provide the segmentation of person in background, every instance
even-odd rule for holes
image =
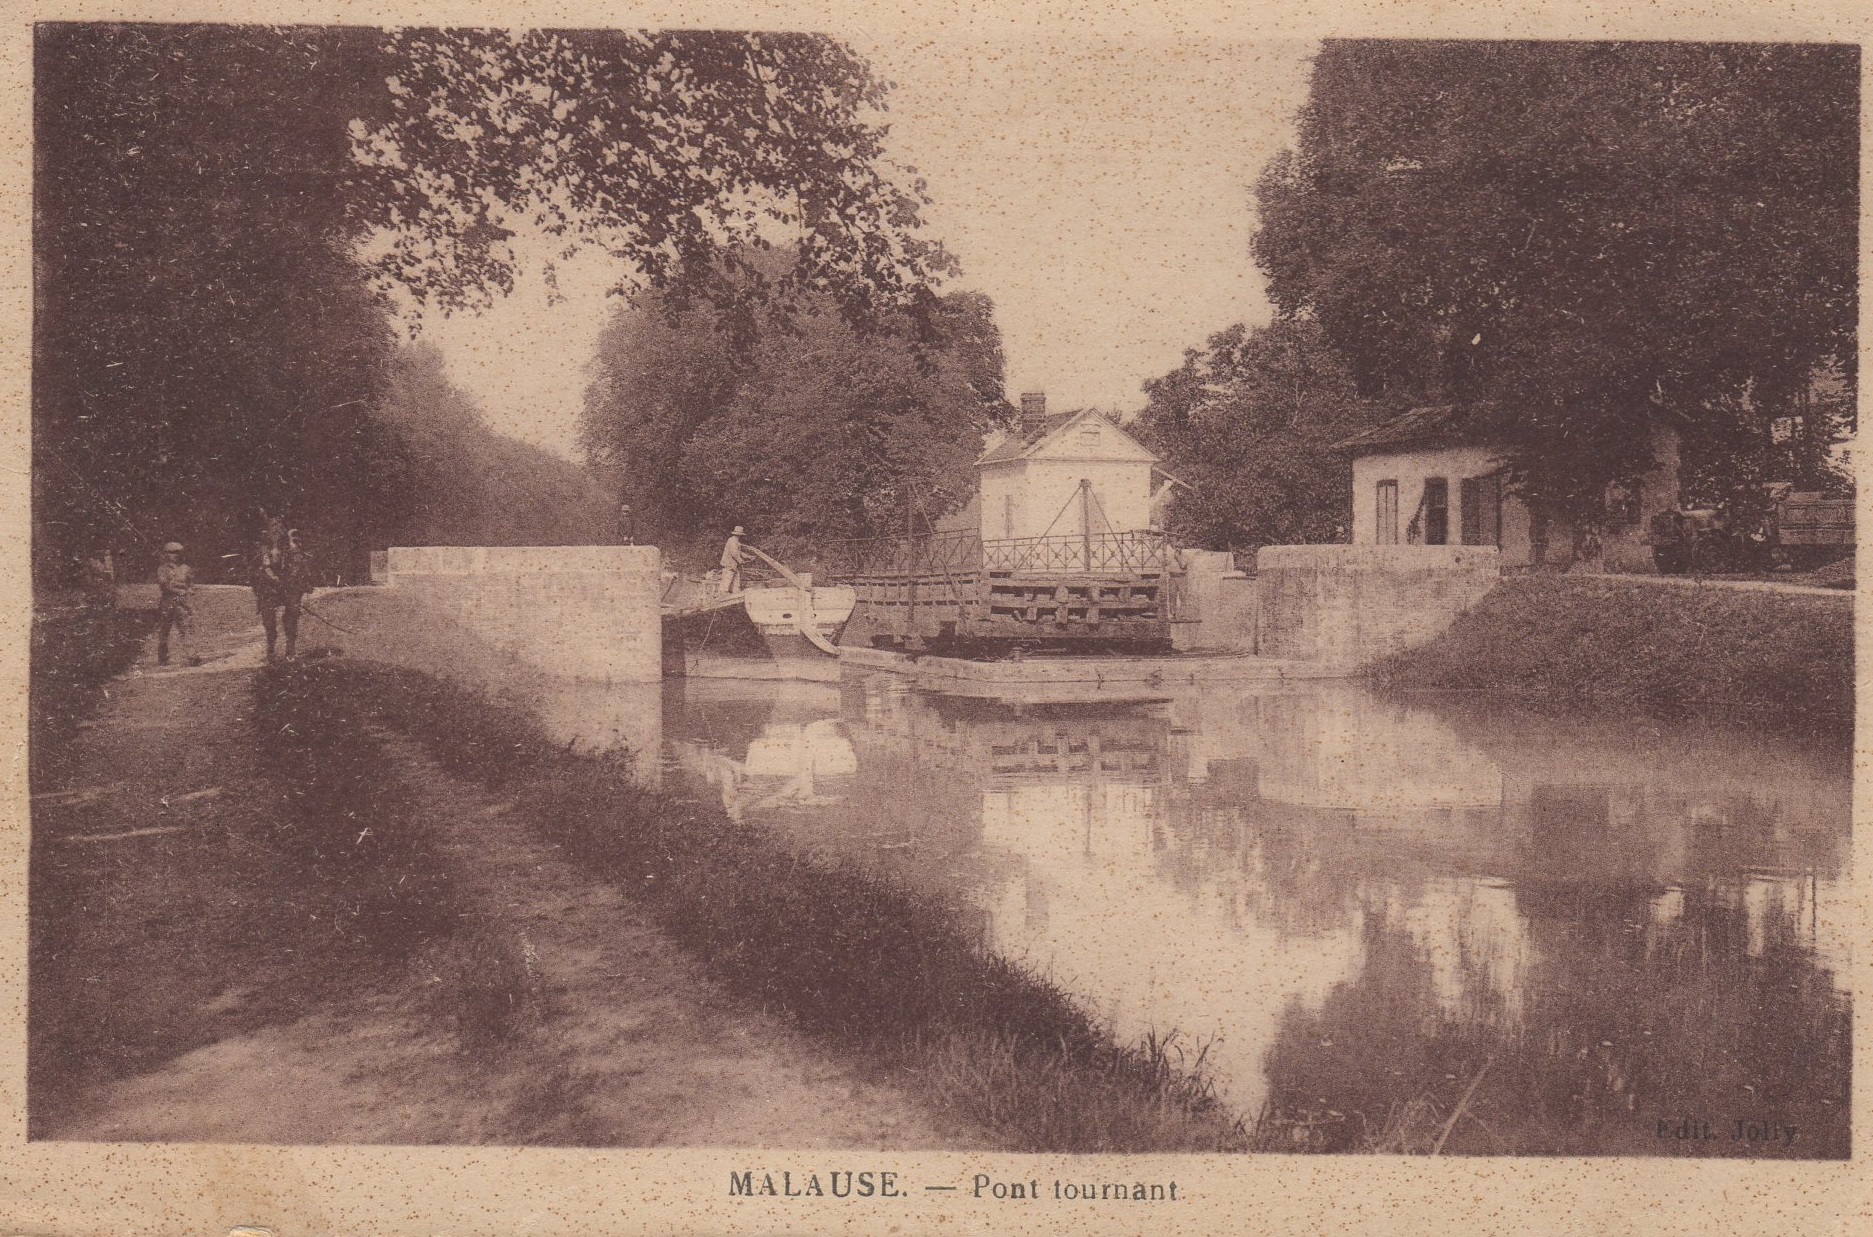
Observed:
[[[738,590],[741,582],[741,568],[746,556],[741,546],[741,538],[744,534],[744,528],[737,524],[724,546],[720,560],[722,571],[719,592],[723,594],[729,594]]]
[[[100,609],[114,608],[116,598],[116,575],[112,552],[108,546],[97,546],[85,562],[85,591],[87,602]]]
[[[635,526],[631,507],[627,505],[620,505],[620,528],[623,545],[635,545]]]
[[[201,664],[201,659],[193,654],[192,636],[193,630],[192,594],[194,586],[190,567],[183,561],[184,545],[172,541],[164,545],[156,576],[159,591],[157,657],[159,666],[169,663],[169,639],[173,629],[178,649],[190,666]]]

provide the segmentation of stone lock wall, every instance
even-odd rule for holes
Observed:
[[[1406,546],[1314,545],[1265,547],[1257,554],[1258,652],[1259,656],[1314,661],[1355,670],[1434,638],[1492,589],[1500,577],[1500,552],[1495,546]]]
[[[1181,592],[1172,615],[1173,647],[1179,651],[1219,651],[1254,652],[1256,647],[1256,581],[1235,568],[1234,554],[1220,551],[1181,550],[1184,572],[1179,584]]]
[[[656,682],[661,678],[660,553],[655,546],[573,546],[569,547],[392,547],[387,555],[387,584],[419,599],[499,651],[532,668],[556,677],[610,683]]]

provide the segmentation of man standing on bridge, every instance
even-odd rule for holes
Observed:
[[[722,571],[720,592],[725,595],[739,590],[741,569],[746,556],[742,548],[740,539],[744,534],[743,526],[737,525],[726,542],[721,555],[720,564]]]

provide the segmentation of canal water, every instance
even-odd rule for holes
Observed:
[[[837,683],[671,680],[662,694],[660,751],[664,788],[707,799],[819,856],[858,862],[955,901],[988,947],[1022,961],[1074,995],[1128,1041],[1171,1032],[1234,1108],[1301,1150],[1387,1149],[1442,1134],[1446,1153],[1845,1156],[1849,1115],[1848,944],[1851,772],[1848,756],[1709,726],[1557,719],[1474,698],[1380,698],[1353,684],[1217,685],[1202,689],[1014,700],[931,693],[890,674],[849,672]]]

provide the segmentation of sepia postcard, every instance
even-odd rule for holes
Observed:
[[[803,1232],[1849,1232],[1870,1206],[1853,1023],[1867,940],[1855,871],[1858,380],[1868,19],[1852,5],[1659,11],[1092,6],[68,6],[9,22],[9,529],[10,816],[0,1232],[278,1235]]]

